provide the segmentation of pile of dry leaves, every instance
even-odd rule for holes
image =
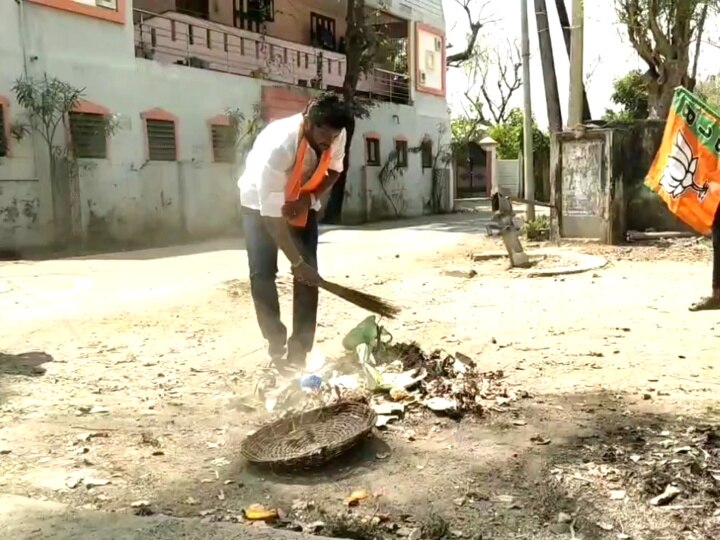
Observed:
[[[383,372],[394,364],[404,370],[415,372],[416,384],[403,389],[391,389],[387,396],[394,401],[405,401],[419,403],[436,412],[459,416],[467,413],[479,415],[490,409],[498,409],[520,399],[530,397],[527,391],[509,389],[503,370],[483,372],[472,359],[462,353],[448,354],[438,350],[428,354],[424,353],[417,343],[398,343],[385,346],[374,355],[378,365],[378,371]]]

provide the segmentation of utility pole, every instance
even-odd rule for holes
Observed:
[[[538,36],[542,66],[547,112],[550,130],[556,133],[562,131],[562,116],[553,52],[548,20],[546,2],[545,0],[534,0]]]
[[[568,126],[572,128],[582,123],[583,119],[583,46],[584,0],[573,0],[572,7],[571,45],[570,56],[570,94],[568,114]]]
[[[565,3],[565,0],[555,0],[555,4],[562,30],[567,53],[569,59],[571,51],[571,33],[569,17]],[[592,119],[586,92],[583,83],[583,120],[590,120]]]
[[[522,38],[521,42],[523,75],[524,114],[523,131],[523,155],[524,175],[525,197],[528,202],[526,208],[526,221],[535,220],[535,207],[533,202],[535,198],[534,177],[534,163],[531,97],[530,64],[528,13],[528,0],[521,0],[521,23]]]

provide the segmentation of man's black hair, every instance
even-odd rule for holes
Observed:
[[[330,93],[324,93],[314,98],[308,103],[305,114],[314,125],[321,127],[329,127],[336,130],[340,130],[344,128],[348,125],[352,118],[350,107],[347,104],[338,94]]]

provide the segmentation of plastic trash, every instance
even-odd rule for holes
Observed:
[[[300,387],[305,390],[315,391],[320,389],[322,385],[322,378],[317,375],[312,374],[300,377]]]
[[[374,314],[365,319],[348,333],[343,340],[342,344],[345,349],[349,351],[355,351],[359,345],[365,344],[372,350],[376,345],[380,331]]]

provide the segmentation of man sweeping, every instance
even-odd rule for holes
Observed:
[[[317,269],[318,225],[317,211],[320,207],[320,197],[331,188],[343,170],[346,136],[345,128],[350,118],[349,109],[341,99],[331,94],[325,94],[309,102],[304,113],[272,122],[261,131],[247,157],[245,170],[238,182],[249,266],[252,297],[260,330],[267,341],[270,359],[279,367],[302,367],[314,343],[320,279]],[[281,321],[278,294],[276,284],[278,248],[290,261],[294,277],[293,300],[293,332],[288,340],[286,326]]]
[[[676,91],[666,124],[663,140],[646,179],[646,185],[655,191],[666,204],[671,212],[700,234],[712,236],[713,255],[712,294],[689,307],[691,311],[720,310],[720,117],[700,99],[685,89],[679,87]]]

